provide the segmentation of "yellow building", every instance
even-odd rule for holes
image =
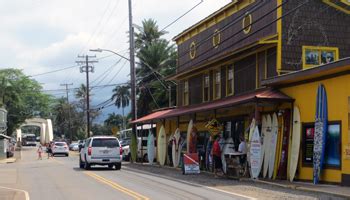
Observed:
[[[315,122],[315,114],[316,90],[319,83],[323,82],[328,94],[329,110],[329,121],[333,128],[341,127],[337,161],[331,165],[327,165],[321,176],[321,181],[345,184],[350,181],[346,152],[348,143],[348,135],[346,130],[348,126],[348,115],[349,77],[346,73],[349,67],[349,59],[343,59],[350,56],[350,34],[349,30],[350,18],[348,7],[343,1],[338,2],[313,0],[309,1],[287,1],[277,0],[269,1],[249,0],[233,1],[204,19],[185,30],[174,38],[178,46],[178,64],[176,73],[168,79],[177,82],[177,104],[176,108],[160,110],[139,119],[133,123],[157,123],[157,134],[162,124],[165,128],[168,141],[178,127],[185,139],[189,121],[193,120],[198,132],[198,153],[206,153],[206,147],[209,136],[209,130],[204,126],[213,119],[217,119],[222,125],[222,132],[225,139],[232,138],[236,150],[241,136],[247,137],[249,125],[253,118],[257,120],[257,125],[261,126],[261,116],[266,114],[283,113],[285,120],[291,122],[293,106],[298,105],[301,111],[302,133]],[[310,150],[312,141],[302,137],[300,156],[296,179],[312,181],[312,161],[310,167],[310,152],[305,152],[306,146]],[[276,178],[287,179],[286,159]],[[285,126],[291,135],[291,124]]]

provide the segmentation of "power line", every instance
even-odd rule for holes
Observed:
[[[63,71],[69,69],[71,69],[79,66],[75,65],[73,66],[72,66],[56,70],[46,72],[38,74],[30,75],[27,77],[33,77],[40,76],[44,75],[58,72]]]
[[[205,1],[203,0],[202,0],[194,6],[183,14],[177,18],[172,22],[164,27],[160,32],[164,31],[166,29],[171,26],[183,17],[193,10]]]

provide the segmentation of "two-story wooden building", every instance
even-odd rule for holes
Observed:
[[[312,122],[310,116],[314,116],[314,111],[310,108],[311,104],[304,105],[305,101],[315,101],[303,97],[303,93],[315,93],[317,89],[288,85],[287,89],[282,89],[278,81],[282,77],[316,68],[321,65],[328,65],[340,59],[350,56],[350,1],[317,0],[299,1],[285,0],[233,0],[232,2],[185,30],[174,38],[178,46],[178,65],[176,73],[170,79],[177,82],[177,104],[176,108],[156,112],[135,121],[135,123],[141,123],[158,122],[157,129],[163,124],[169,137],[177,128],[186,133],[188,122],[192,119],[198,131],[200,145],[204,146],[209,134],[205,126],[208,121],[214,118],[220,121],[224,126],[224,137],[232,137],[237,147],[239,142],[239,137],[245,134],[252,118],[256,118],[259,124],[262,114],[277,112],[287,109],[291,110],[296,102],[301,108],[301,117],[304,122]],[[342,183],[342,174],[350,174],[350,169],[339,166],[328,171],[322,181]],[[297,175],[297,179],[312,180],[312,172],[309,164],[304,165],[301,157]],[[347,131],[347,119],[336,119],[344,122],[342,130]],[[325,76],[332,76],[333,72],[328,71]],[[350,163],[342,158],[342,163]],[[349,84],[343,82],[337,84]]]

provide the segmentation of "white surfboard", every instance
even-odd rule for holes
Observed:
[[[277,146],[278,128],[278,118],[276,113],[275,112],[272,116],[272,124],[270,146],[269,166],[268,169],[268,177],[271,179],[273,175],[275,167],[276,148]]]
[[[157,147],[158,159],[161,166],[163,166],[165,163],[166,157],[166,153],[167,143],[165,131],[164,126],[162,125],[159,131],[157,143],[158,144]]]
[[[187,132],[186,140],[187,146],[187,153],[189,153],[190,139],[191,133],[193,126],[193,120],[191,119],[188,125]]]
[[[292,137],[291,150],[291,154],[289,169],[289,178],[291,182],[294,180],[296,171],[298,164],[299,155],[300,145],[301,131],[300,112],[298,107],[296,106],[294,106],[293,115],[293,119],[292,123],[293,127]]]
[[[272,127],[272,120],[270,115],[266,115],[266,126],[264,140],[264,158],[263,173],[263,177],[266,178],[268,170],[270,154],[271,153],[270,150],[271,137]]]
[[[179,155],[178,153],[179,149],[179,145],[180,135],[181,137],[179,128],[178,127],[175,131],[175,133],[173,137],[172,151],[172,155],[173,165],[174,167],[178,167],[179,163]]]
[[[258,171],[260,172],[263,168],[263,161],[265,153],[265,142],[264,144],[265,139],[266,127],[267,126],[266,121],[267,123],[266,118],[266,117],[264,114],[262,117],[262,118],[261,137],[260,135],[261,147],[261,152],[260,167]]]
[[[251,124],[250,125],[249,136],[248,143],[251,141],[254,131],[256,123],[255,119],[253,117]]]
[[[147,141],[147,153],[149,165],[150,164],[152,165],[154,160],[155,154],[154,138],[154,136],[151,130],[149,130],[149,133]]]
[[[250,162],[252,178],[256,179],[259,175],[261,170],[262,156],[261,158],[262,153],[260,152],[262,151],[261,138],[260,136],[258,127],[256,126],[254,130],[254,133],[251,139],[251,144],[249,153],[250,155]]]

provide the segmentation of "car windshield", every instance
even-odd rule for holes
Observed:
[[[56,146],[65,146],[67,144],[65,143],[59,142],[61,143],[55,143]]]
[[[119,143],[116,139],[112,138],[97,138],[93,139],[92,143],[92,147],[105,147],[112,148],[119,147]]]

